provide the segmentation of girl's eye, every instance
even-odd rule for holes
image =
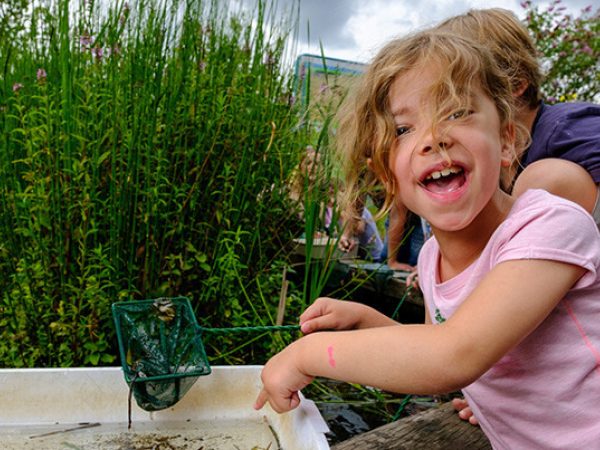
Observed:
[[[405,126],[398,126],[400,127],[396,127],[396,136],[398,137],[403,135],[410,131],[409,127]]]
[[[473,113],[473,111],[463,110],[458,110],[450,115],[448,118],[448,120],[456,120],[467,117],[469,115]]]

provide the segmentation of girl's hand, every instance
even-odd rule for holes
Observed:
[[[301,330],[305,335],[316,331],[333,330],[348,330],[384,326],[397,325],[398,323],[376,310],[368,306],[363,304],[345,300],[338,300],[325,297],[321,297],[308,307],[300,317],[300,322]]]
[[[305,335],[315,331],[332,330],[346,330],[359,328],[359,323],[361,319],[361,313],[366,306],[354,302],[322,297],[319,298],[303,312],[300,318],[301,330]]]
[[[409,273],[406,279],[406,287],[409,288],[419,289],[418,276],[418,272],[416,268],[410,273]]]
[[[356,246],[357,245],[357,241],[351,237],[343,235],[340,239],[338,243],[338,248],[343,252],[348,253],[353,250]]]
[[[470,424],[475,426],[479,425],[479,423],[473,412],[468,404],[467,400],[462,398],[452,398],[452,404],[454,408],[458,413],[459,418],[470,423]]]
[[[269,360],[263,369],[261,375],[263,386],[255,402],[254,407],[258,411],[268,402],[273,410],[279,413],[287,412],[297,407],[300,403],[299,391],[313,381],[313,377],[307,375],[302,372],[297,365],[296,348],[295,343],[287,347],[281,352]]]

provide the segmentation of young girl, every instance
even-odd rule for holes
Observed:
[[[600,279],[600,235],[592,217],[579,206],[540,190],[529,190],[515,200],[500,188],[501,171],[511,165],[513,156],[525,144],[520,128],[513,123],[511,87],[486,49],[455,35],[428,30],[390,43],[373,60],[340,135],[346,137],[348,180],[360,180],[368,157],[387,190],[389,206],[392,195],[431,224],[434,237],[423,246],[418,266],[428,314],[424,325],[401,325],[363,304],[320,298],[299,318],[305,335],[271,359],[262,372],[263,387],[254,406],[259,409],[267,402],[280,413],[298,406],[298,392],[317,376],[364,384],[402,393],[443,393],[462,388],[494,448],[595,448],[600,440]]]
[[[529,130],[531,136],[530,143],[514,161],[512,173],[508,174],[508,187],[513,184],[512,194],[517,197],[528,189],[539,188],[579,204],[594,216],[596,224],[600,227],[600,152],[600,105],[580,102],[572,102],[547,105],[541,99],[542,70],[538,58],[538,52],[527,28],[513,12],[499,8],[472,9],[465,13],[450,18],[437,25],[437,29],[458,34],[474,40],[488,48],[501,69],[509,76],[516,107],[515,119]],[[453,403],[461,418],[477,425],[477,419],[463,399],[454,399]]]

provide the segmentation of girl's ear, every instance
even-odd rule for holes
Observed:
[[[517,156],[515,149],[515,140],[516,136],[515,127],[513,123],[507,125],[504,131],[503,135],[501,153],[501,167],[511,167]]]

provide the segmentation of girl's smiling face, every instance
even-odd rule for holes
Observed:
[[[499,182],[501,166],[510,164],[512,152],[512,135],[507,126],[501,127],[500,117],[493,101],[478,87],[471,91],[467,107],[458,105],[447,111],[438,111],[431,87],[439,73],[430,66],[420,66],[395,79],[389,91],[389,104],[396,130],[396,137],[390,157],[390,166],[396,180],[399,199],[409,209],[428,220],[434,229],[453,231],[465,229],[478,217],[496,194],[500,193]],[[433,118],[442,113],[439,121]]]

